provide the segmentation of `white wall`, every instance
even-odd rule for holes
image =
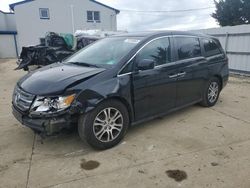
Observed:
[[[6,29],[6,25],[5,14],[0,11],[0,31],[5,31]]]
[[[15,46],[14,35],[0,35],[0,58],[12,58],[16,57],[16,50]]]
[[[250,25],[240,25],[238,26],[230,26],[218,28],[207,29],[195,31],[196,32],[204,33],[210,35],[212,35],[218,38],[221,42],[222,46],[227,53],[229,60],[229,68],[233,71],[245,73],[250,73]]]
[[[16,31],[15,15],[10,13],[5,13],[1,11],[0,12],[0,31]]]
[[[116,15],[114,10],[105,7],[87,0],[37,0],[31,2],[22,4],[15,7],[15,14],[20,48],[23,46],[35,45],[39,43],[39,38],[45,36],[45,33],[49,31],[65,33],[73,33],[72,22],[71,5],[73,5],[74,19],[74,26],[75,30],[97,29],[106,30],[117,30]],[[101,23],[87,23],[87,10],[94,11],[100,11],[100,15]],[[40,19],[39,8],[49,8],[50,15],[50,19],[46,20]]]
[[[7,30],[12,31],[16,31],[17,30],[16,25],[15,15],[13,14],[5,14],[5,17]]]
[[[12,34],[1,34],[0,32],[0,58],[13,58],[17,57],[16,52],[16,48],[15,44],[14,35]],[[3,32],[16,31],[15,17],[14,14],[6,13],[0,11],[0,31]]]

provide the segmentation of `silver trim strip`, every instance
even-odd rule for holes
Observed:
[[[28,100],[22,97],[22,96],[21,94],[19,99],[23,101],[24,102],[28,103],[32,103],[33,100]]]
[[[155,38],[149,41],[145,44],[131,57],[127,63],[125,63],[119,71],[117,75],[119,77],[126,75],[128,75],[132,73],[132,72],[121,74],[120,73],[127,65],[128,64],[134,59],[134,58],[145,46],[154,41],[162,38],[168,38],[173,36],[171,35],[165,35],[167,36],[163,36]],[[162,66],[161,64],[160,66]],[[156,67],[158,67],[157,65]]]
[[[163,65],[158,65],[153,68],[157,68],[155,69],[159,68],[166,67],[176,64],[176,62],[169,62],[171,63],[161,64]]]
[[[198,36],[190,34],[187,35],[175,34],[171,36],[176,37],[186,37],[197,38],[201,38],[204,36]]]
[[[186,75],[186,72],[182,72],[184,73],[178,73],[178,76],[182,76]]]
[[[169,76],[169,78],[174,78],[178,77],[178,74],[173,75]]]
[[[129,72],[127,73],[122,74],[116,76],[118,77],[123,77],[121,76],[131,75],[133,73],[131,72]]]

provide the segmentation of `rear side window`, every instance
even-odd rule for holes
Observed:
[[[202,39],[204,45],[205,55],[207,57],[217,55],[221,53],[221,52],[218,45],[217,46],[217,42],[216,44],[215,41],[211,39]]]
[[[201,56],[201,50],[199,40],[198,38],[190,37],[176,37],[175,40],[176,41],[178,54],[179,60],[187,59]]]
[[[169,38],[165,38],[158,39],[153,41],[147,45],[137,54],[136,61],[140,61],[144,59],[148,59],[153,60],[156,62],[156,67],[157,65],[161,65],[172,62],[171,61],[171,50]]]

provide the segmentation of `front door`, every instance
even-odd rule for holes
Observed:
[[[133,93],[135,116],[136,120],[139,120],[163,113],[175,107],[176,97],[176,74],[178,70],[177,66],[172,60],[172,50],[169,36],[164,38],[156,39],[145,46],[135,57],[134,62],[136,64],[141,61],[146,59],[155,60],[155,66],[153,69],[145,70],[135,70],[132,76],[133,82]]]

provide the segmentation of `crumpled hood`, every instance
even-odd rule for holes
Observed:
[[[71,64],[56,63],[42,68],[32,73],[28,74],[19,80],[18,85],[27,92],[37,95],[63,94],[62,93],[67,87],[75,82],[83,81],[99,73],[104,71],[105,69],[101,68],[89,67],[80,66]]]

